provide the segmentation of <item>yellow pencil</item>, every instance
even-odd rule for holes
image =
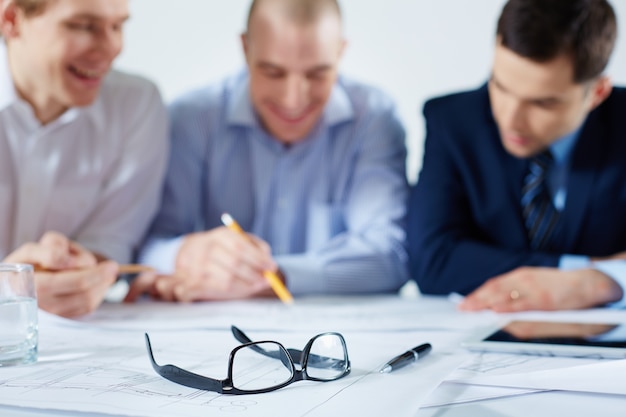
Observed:
[[[127,274],[135,274],[139,273],[144,272],[154,271],[154,268],[148,266],[137,264],[119,264],[118,275]],[[34,265],[34,272],[54,272],[56,271],[44,268],[39,265]]]
[[[281,301],[287,304],[293,303],[293,297],[278,276],[273,271],[265,271],[263,274],[269,283],[275,293]],[[233,231],[240,234],[245,235],[245,233],[239,225],[227,212],[221,215],[221,220],[224,225]]]

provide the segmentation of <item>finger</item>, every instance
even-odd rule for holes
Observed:
[[[226,289],[216,286],[212,280],[204,280],[202,281],[184,282],[174,288],[175,299],[182,302],[203,301],[214,301],[240,299],[248,298],[265,290],[267,285],[262,282],[250,283],[242,281],[235,281],[231,286]]]
[[[140,274],[131,282],[128,293],[124,299],[124,302],[134,302],[140,297],[145,294],[150,294],[155,291],[154,286],[156,282],[157,278],[156,272],[149,271]]]
[[[269,244],[263,240],[256,236],[252,234],[247,234],[248,238],[263,252],[267,255],[271,256],[271,248]]]
[[[52,231],[48,231],[40,238],[39,243],[47,247],[57,247],[63,249],[64,252],[69,252],[69,246],[70,240],[64,235],[60,233]]]
[[[505,313],[526,311],[531,310],[535,310],[534,305],[531,299],[526,297],[515,299],[510,299],[505,302],[493,305],[492,308],[493,311],[499,313]]]
[[[35,265],[45,269],[58,270],[68,269],[69,263],[69,255],[64,247],[56,246],[50,247],[42,245],[41,243],[26,243],[20,247],[6,258],[5,257],[5,262],[21,263],[26,263]]]
[[[37,285],[38,298],[38,302],[41,308],[52,313],[66,317],[74,317],[86,314],[96,309],[101,303],[110,285],[115,281],[117,273],[117,264],[110,262],[103,262],[94,268],[91,275],[99,277],[93,285],[83,285],[70,292],[40,291],[41,285]],[[62,274],[46,274],[52,276]]]
[[[70,256],[70,262],[72,263],[72,267],[78,269],[85,268],[93,266],[97,264],[97,260],[95,255],[90,251],[81,246],[78,242],[71,241],[69,245]]]
[[[42,291],[44,295],[59,295],[86,292],[99,285],[109,286],[116,280],[118,268],[116,263],[108,261],[91,268],[56,272],[41,272],[35,274],[37,287],[38,296]]]
[[[467,296],[458,306],[459,309],[463,311],[478,311],[492,308],[492,305],[503,304],[509,301],[510,294],[510,290],[505,290],[503,283],[502,285],[503,278],[495,278],[488,281],[472,293]]]
[[[481,287],[465,297],[457,306],[459,310],[464,311],[478,311],[483,310],[489,308],[489,305],[487,301],[489,298],[488,294],[485,294],[486,290],[482,287]]]
[[[241,261],[247,263],[252,268],[258,270],[269,270],[274,271],[278,268],[271,256],[271,251],[268,244],[251,235],[244,235],[229,231],[230,238],[220,241],[223,247],[231,253],[236,254]]]
[[[154,293],[156,297],[165,301],[174,301],[176,300],[174,292],[175,287],[184,283],[188,280],[186,277],[182,277],[174,275],[162,275],[157,277],[154,286]]]
[[[85,249],[77,243],[72,241],[65,236],[57,232],[46,232],[38,242],[44,247],[49,249],[51,258],[43,267],[56,270],[73,269],[80,269],[95,266],[97,261],[94,255],[89,251]]]
[[[245,281],[251,283],[261,280],[264,269],[256,265],[251,264],[245,256],[239,253],[234,253],[220,247],[215,249],[207,263],[203,264],[203,271],[205,275],[211,279],[223,283],[223,288],[230,286],[233,279]]]
[[[39,241],[40,245],[50,251],[51,258],[44,266],[45,268],[61,270],[73,268],[70,251],[70,245],[71,241],[64,235],[60,233],[52,231],[49,231],[44,234]]]

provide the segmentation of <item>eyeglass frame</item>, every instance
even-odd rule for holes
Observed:
[[[230,352],[228,366],[228,376],[224,379],[217,379],[197,374],[186,370],[172,364],[160,365],[156,362],[148,334],[144,333],[146,345],[152,366],[156,373],[162,377],[175,383],[192,388],[215,392],[222,394],[244,395],[265,393],[275,391],[298,381],[306,380],[322,382],[328,382],[340,379],[351,373],[351,366],[344,337],[338,332],[325,332],[312,337],[307,343],[302,351],[294,349],[287,349],[280,343],[272,340],[250,341],[236,347]],[[233,362],[235,355],[239,350],[250,347],[258,353],[275,359],[279,359],[268,353],[258,346],[263,343],[272,343],[277,345],[289,360],[291,372],[291,378],[281,384],[271,387],[252,390],[242,390],[233,386]],[[345,365],[342,373],[335,377],[327,379],[312,377],[307,372],[308,361],[310,357],[324,358],[310,353],[311,348],[316,339],[324,336],[337,336],[341,341],[345,359]],[[241,337],[250,340],[244,333],[235,326],[231,326],[232,331],[239,342]],[[300,364],[301,368],[296,370],[295,363]],[[295,359],[291,356],[299,354],[299,358]],[[326,358],[334,361],[341,362],[333,358]],[[255,347],[264,351],[260,353]]]

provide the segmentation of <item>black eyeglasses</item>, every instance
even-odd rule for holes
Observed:
[[[226,394],[253,394],[274,391],[297,381],[306,380],[325,382],[336,380],[350,374],[350,366],[346,344],[342,335],[334,332],[322,333],[310,339],[303,350],[287,349],[280,343],[273,341],[262,341],[254,342],[235,326],[230,326],[235,338],[243,344],[232,350],[229,357],[228,376],[224,381],[199,375],[170,364],[158,365],[155,360],[148,334],[145,334],[146,345],[153,369],[161,376],[171,381],[188,387]],[[295,364],[300,365],[300,370],[296,369]]]

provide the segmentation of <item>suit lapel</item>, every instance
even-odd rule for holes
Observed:
[[[566,204],[561,216],[558,233],[563,237],[563,248],[573,247],[577,241],[577,238],[581,231],[581,227],[584,223],[583,219],[592,199],[592,189],[597,174],[601,168],[601,163],[605,148],[601,140],[606,137],[604,126],[600,123],[598,110],[589,115],[573,152],[567,188]]]

